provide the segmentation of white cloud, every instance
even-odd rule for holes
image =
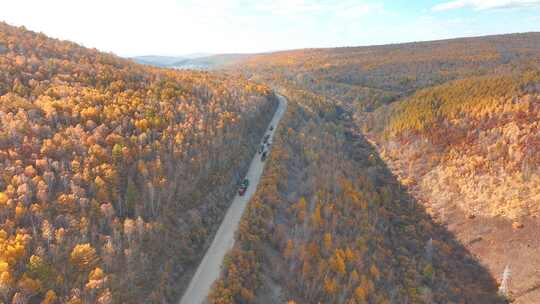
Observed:
[[[469,7],[475,10],[482,10],[497,9],[512,8],[535,7],[540,6],[540,0],[455,0],[453,1],[445,2],[437,5],[432,8],[433,11],[444,11],[463,8]]]

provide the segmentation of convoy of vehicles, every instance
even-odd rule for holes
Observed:
[[[263,139],[263,144],[262,144],[259,152],[261,155],[261,161],[265,161],[267,157],[269,148],[270,148],[271,143],[270,141],[271,133],[269,133],[265,135]],[[270,126],[270,131],[274,130],[273,129],[273,126]]]
[[[261,154],[261,161],[265,161],[268,155],[268,151],[271,144],[270,140],[271,134],[266,134],[263,139],[263,142],[260,147],[258,151],[259,154]],[[249,186],[249,179],[245,178],[240,184],[239,188],[238,189],[238,195],[243,196],[247,190]],[[270,126],[269,130],[271,131],[275,128],[272,126]]]

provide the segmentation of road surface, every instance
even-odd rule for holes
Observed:
[[[201,304],[205,302],[214,281],[219,278],[222,262],[227,252],[231,250],[234,244],[234,237],[243,213],[250,199],[255,192],[264,168],[265,162],[261,162],[261,156],[257,152],[250,165],[249,170],[246,176],[250,182],[249,188],[243,196],[236,195],[223,220],[210,246],[197,269],[197,270],[182,298],[179,304]],[[286,110],[287,103],[284,97],[278,95],[279,101],[279,105],[265,134],[271,134],[270,140],[272,140],[276,127]],[[274,130],[269,130],[269,126],[274,126]]]

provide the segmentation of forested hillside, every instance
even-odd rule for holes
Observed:
[[[366,131],[373,127],[369,133],[388,165],[415,197],[423,202],[429,213],[440,221],[449,224],[450,229],[500,278],[503,269],[508,263],[513,270],[513,291],[518,303],[533,303],[540,300],[540,294],[536,288],[539,277],[531,265],[539,265],[540,261],[534,257],[538,255],[539,244],[536,235],[540,210],[540,92],[540,71],[531,65],[531,69],[515,74],[499,76],[485,76],[463,79],[419,91],[410,97],[386,109],[381,109],[365,123]]]
[[[355,127],[349,114],[330,100],[307,92],[289,88],[285,91],[289,101],[289,110],[278,130],[268,169],[254,199],[245,213],[235,248],[226,260],[222,279],[216,283],[210,298],[210,303],[461,303],[503,303],[497,295],[495,282],[490,275],[443,226],[434,223],[421,206],[407,194]]]
[[[369,47],[297,50],[253,56],[229,70],[280,89],[294,101],[303,100],[315,116],[324,117],[336,107],[351,113],[356,124],[371,144],[374,157],[379,155],[405,190],[433,220],[449,230],[466,249],[472,252],[499,283],[504,268],[508,265],[512,270],[511,296],[520,304],[540,301],[537,283],[540,279],[534,269],[540,262],[537,249],[540,244],[535,235],[540,207],[540,160],[537,152],[540,146],[539,128],[540,92],[540,33],[518,34]],[[317,169],[305,175],[310,177],[333,172],[323,165],[331,160],[321,161],[325,153],[340,155],[345,147],[335,148],[320,142],[319,150],[309,149],[310,161]],[[347,303],[347,290],[337,298],[307,297],[297,285],[284,293],[300,303],[317,301]],[[277,201],[292,203],[291,198],[315,196],[326,186],[339,193],[339,187],[331,183],[317,183],[303,192],[285,195]],[[294,284],[310,284],[312,278],[308,276],[291,276],[300,260],[287,266],[287,272]],[[351,161],[341,169],[349,174],[363,175],[367,170],[363,165]],[[294,236],[307,228],[306,224],[293,226],[288,221],[287,231],[292,241],[291,248],[298,249]],[[328,235],[333,238],[348,237],[353,225],[344,229],[332,228]],[[265,246],[277,246],[282,253],[288,244],[258,237]],[[420,289],[424,285],[437,297],[437,287],[416,282],[410,285]],[[327,202],[318,198],[309,205],[311,214],[319,203],[323,209]],[[287,225],[280,215],[269,226]],[[343,140],[349,145],[359,144],[363,140],[351,138]],[[291,261],[290,256],[272,259],[273,265],[278,261]],[[313,107],[319,100],[325,100],[325,106]],[[308,239],[321,232],[309,230]],[[386,225],[375,227],[393,227],[397,224],[391,221]],[[337,204],[338,193],[329,202]],[[321,140],[326,137],[319,134],[311,136]],[[310,138],[306,130],[299,136]],[[492,303],[476,299],[473,303]],[[314,120],[313,125],[321,125],[321,120]],[[278,193],[286,193],[285,188],[278,188]],[[263,302],[259,294],[254,302]],[[368,176],[382,174],[378,173],[371,171]],[[393,269],[392,263],[383,263]],[[374,297],[366,302],[376,302]],[[396,294],[388,291],[387,296]],[[292,206],[288,212],[294,213]]]
[[[484,76],[455,81],[439,86],[420,91],[392,108],[386,119],[375,116],[370,125],[385,124],[378,129],[385,130],[375,136],[382,145],[384,154],[396,167],[409,185],[422,187],[422,194],[450,203],[457,203],[462,210],[469,214],[492,216],[500,215],[514,219],[524,215],[537,215],[540,211],[540,173],[537,169],[540,164],[538,151],[540,147],[539,127],[540,117],[540,70],[531,70],[518,75],[506,76]]]
[[[483,37],[378,46],[323,49],[309,49],[293,51],[287,51],[249,57],[239,67],[247,76],[251,76],[264,82],[273,80],[286,81],[291,85],[325,96],[338,99],[351,105],[361,111],[369,111],[413,93],[418,89],[441,84],[447,81],[475,76],[510,73],[534,66],[538,67],[538,56],[540,52],[540,33],[529,33]]]
[[[177,299],[191,273],[191,268],[202,256],[208,239],[220,221],[230,197],[234,195],[236,183],[245,170],[277,102],[268,87],[248,82],[239,77],[222,76],[196,72],[181,72],[141,66],[117,57],[0,23],[0,303],[169,303]]]

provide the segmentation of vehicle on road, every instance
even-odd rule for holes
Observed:
[[[265,161],[266,160],[268,151],[264,151],[261,156],[261,161]]]
[[[274,130],[274,126],[272,124],[269,128],[270,131]]]
[[[247,190],[249,186],[249,180],[246,178],[245,178],[240,185],[239,189],[238,190],[238,194],[241,196],[243,196]]]
[[[270,137],[270,134],[266,134],[268,135],[265,135],[263,142],[265,145],[267,143]]]
[[[263,144],[262,144],[259,149],[259,154],[262,154],[263,153],[265,149],[265,145]]]

